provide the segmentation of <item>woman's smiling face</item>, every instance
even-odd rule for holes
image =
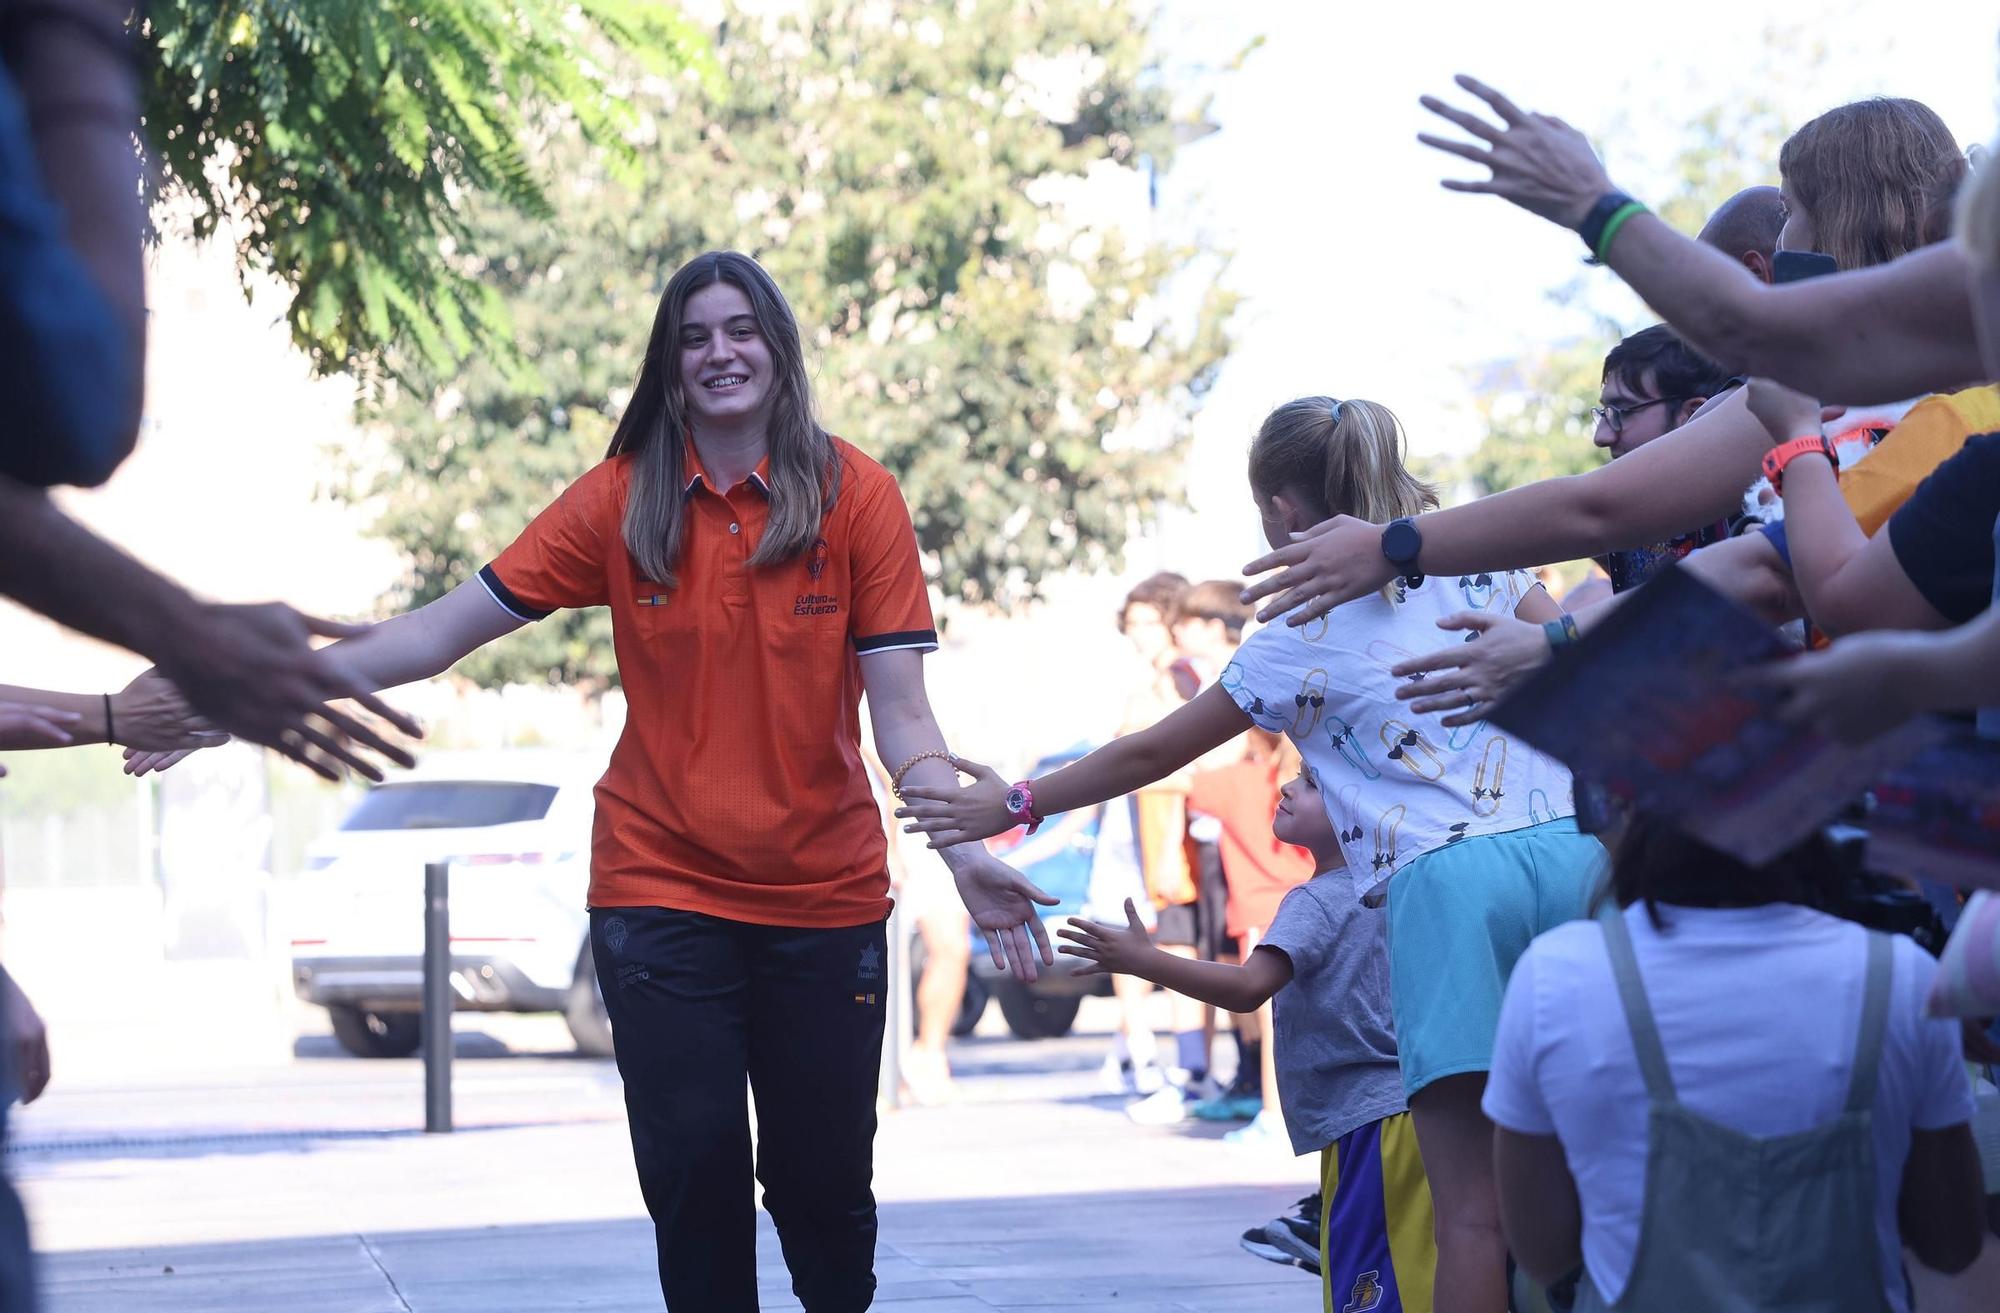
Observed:
[[[687,300],[677,343],[679,371],[687,413],[693,422],[737,420],[766,413],[773,390],[773,364],[771,352],[747,295],[733,284],[719,281],[693,294]]]

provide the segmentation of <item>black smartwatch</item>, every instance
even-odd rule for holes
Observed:
[[[1421,554],[1423,542],[1421,533],[1410,516],[1393,520],[1382,532],[1381,545],[1384,556],[1413,587],[1421,584],[1423,576],[1418,569],[1418,559]]]

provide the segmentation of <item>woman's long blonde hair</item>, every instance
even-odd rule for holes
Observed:
[[[687,302],[696,292],[726,282],[745,293],[775,366],[767,437],[770,509],[766,527],[749,560],[754,566],[801,557],[819,536],[821,523],[838,496],[840,473],[832,439],[817,422],[796,317],[775,282],[753,258],[731,251],[714,251],[695,257],[672,276],[659,304],[637,384],[610,442],[607,458],[629,453],[634,461],[622,535],[633,562],[649,580],[672,589],[685,530],[687,413],[679,363],[680,337]]]

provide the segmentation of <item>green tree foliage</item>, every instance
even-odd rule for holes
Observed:
[[[505,350],[505,320],[498,298],[450,254],[470,236],[457,202],[466,196],[486,196],[533,219],[553,211],[522,144],[544,133],[572,133],[615,153],[633,119],[623,85],[606,77],[600,51],[658,72],[689,65],[701,47],[674,9],[643,0],[153,0],[140,31],[148,47],[145,130],[157,200],[185,202],[197,238],[225,230],[234,237],[242,273],[273,275],[296,293],[286,311],[294,341],[320,372],[371,371],[391,343],[404,344],[427,365],[447,368],[475,350]]]
[[[428,601],[470,575],[602,452],[637,371],[658,297],[673,269],[702,250],[730,246],[757,255],[795,304],[826,425],[885,462],[901,479],[933,577],[949,599],[1010,604],[1034,595],[1048,573],[1114,560],[1137,520],[1174,498],[1190,417],[1223,357],[1228,296],[1211,290],[1177,318],[1166,309],[1195,257],[1130,230],[1147,222],[1145,165],[1168,159],[1174,133],[1167,97],[1150,76],[1144,29],[1127,0],[1053,0],[1027,7],[1000,0],[819,0],[794,18],[732,18],[711,43],[720,76],[656,81],[635,92],[649,175],[629,186],[577,141],[550,143],[555,219],[531,224],[491,207],[472,208],[466,249],[482,257],[485,284],[512,309],[519,349],[539,377],[527,388],[486,359],[397,392],[380,414],[383,445],[359,469],[353,491],[383,510],[378,530],[407,553],[411,571],[397,603]],[[614,676],[602,612],[555,617],[484,653],[465,672],[483,682],[550,679],[602,685]],[[1106,195],[1132,200],[1115,218],[1095,212]]]

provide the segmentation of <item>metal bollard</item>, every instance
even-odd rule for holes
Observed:
[[[453,1129],[451,1079],[453,1002],[448,893],[449,862],[431,862],[425,866],[424,914],[424,954],[421,1035],[425,1081],[425,1132],[448,1133]]]
[[[887,954],[884,973],[884,1010],[885,1032],[878,1086],[878,1105],[892,1110],[901,1106],[902,1084],[901,1074],[910,1039],[910,978],[909,947],[902,910],[900,904],[892,909],[886,926]]]

